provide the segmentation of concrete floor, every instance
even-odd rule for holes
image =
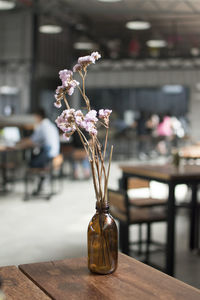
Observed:
[[[17,183],[15,187],[15,191],[6,195],[0,195],[0,214],[1,218],[0,235],[1,239],[0,256],[0,266],[13,265],[43,261],[56,260],[73,257],[86,256],[87,252],[86,246],[87,242],[87,227],[89,222],[95,211],[95,198],[92,184],[92,180],[82,181],[73,181],[66,177],[63,180],[64,187],[61,193],[56,195],[49,201],[42,199],[32,199],[26,202],[22,200],[24,187],[22,182]],[[200,288],[200,258],[198,253],[191,253],[188,249],[188,216],[182,210],[177,215],[176,230],[177,234],[176,251],[176,277],[185,282],[196,287]],[[117,162],[113,162],[111,170],[109,186],[117,189],[118,179],[121,175]],[[153,233],[156,238],[164,241],[164,235],[166,228],[164,224],[157,225],[153,226]],[[164,185],[153,183],[152,186],[153,194],[164,196],[168,192]],[[187,192],[185,186],[180,186],[176,193],[179,198],[186,196]],[[132,239],[138,234],[134,227],[131,231]],[[160,256],[153,258],[160,262]]]

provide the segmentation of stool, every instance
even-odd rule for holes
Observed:
[[[37,196],[41,197],[42,196],[46,198],[49,201],[51,197],[57,193],[54,188],[54,181],[57,177],[59,179],[61,178],[63,163],[63,155],[59,154],[51,160],[47,166],[43,168],[28,168],[25,175],[25,188],[24,201],[29,200],[31,196]],[[28,184],[30,179],[35,178],[33,177],[37,177],[39,179],[39,183],[35,192],[31,193],[29,193],[28,188]],[[40,192],[41,187],[43,182],[45,178],[48,178],[50,182],[50,190],[47,194],[41,193]],[[59,174],[55,175],[55,173],[56,172]]]

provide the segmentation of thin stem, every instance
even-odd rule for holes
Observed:
[[[99,167],[99,158],[97,145],[95,145],[96,153],[96,157],[95,161],[98,177],[99,187],[99,191],[101,199],[102,199],[103,195],[102,190],[101,179]]]
[[[107,190],[109,175],[110,171],[110,167],[112,158],[113,149],[113,145],[112,144],[111,148],[109,160],[109,164],[107,174],[105,183],[104,188],[104,200],[106,205],[108,204],[106,203],[107,201]],[[106,197],[106,201],[105,199]]]
[[[94,136],[93,138],[93,142],[92,157],[92,165],[91,163],[92,168],[93,180],[96,193],[98,195],[97,199],[99,202],[99,192],[97,186],[97,181],[95,171],[95,164],[94,166],[95,160],[95,156],[94,141]]]
[[[98,143],[96,143],[99,155],[101,162],[101,169],[100,176],[100,180],[102,180],[102,171],[104,174],[104,186],[105,188],[106,177],[106,173],[104,163],[104,161],[101,151],[100,143],[97,141],[96,142]],[[105,200],[103,200],[105,197],[105,192],[104,195],[102,199],[103,202]]]
[[[104,148],[103,159],[105,159],[106,150],[107,146],[108,134],[108,129],[109,129],[107,126],[106,131],[105,141]]]
[[[86,143],[88,147],[88,150],[87,148],[84,149],[87,149],[86,151],[90,159],[90,155],[89,150],[92,154],[92,150],[89,143],[87,139],[83,133],[76,124],[75,126],[76,126],[77,133],[78,132],[82,143],[85,148],[85,144]],[[85,142],[83,141],[85,140]]]
[[[79,85],[77,86],[83,98],[84,98],[83,92]]]
[[[79,135],[80,138],[85,150],[87,155],[88,155],[88,159],[92,159],[90,158],[90,154],[83,139],[81,135],[82,133],[78,127],[77,126],[77,131]]]
[[[87,96],[86,97],[85,88],[85,79],[87,72],[85,68],[84,72],[85,70],[84,76],[83,74],[81,75],[82,79],[82,95],[86,104],[88,110],[89,112],[91,108],[90,107],[90,102]]]
[[[66,95],[64,93],[63,98],[66,105],[67,109],[70,109],[70,107],[66,98]]]
[[[93,183],[95,191],[97,201],[99,201],[99,195],[97,187],[96,178],[94,167],[93,160],[90,160],[91,167],[92,173]]]

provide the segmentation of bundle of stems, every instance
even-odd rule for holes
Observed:
[[[108,140],[109,126],[109,122],[105,123],[105,122],[99,120],[100,124],[105,127],[105,134],[104,147],[100,142],[97,135],[92,135],[90,139],[87,139],[83,131],[75,124],[77,132],[83,145],[88,157],[91,167],[93,182],[97,201],[100,207],[108,207],[107,191],[110,168],[112,157],[113,150],[113,146],[111,146],[109,157],[108,166],[106,169],[105,163]],[[79,73],[82,79],[82,89],[79,85],[78,88],[85,102],[88,113],[91,110],[90,101],[87,96],[85,90],[85,79],[87,72],[85,68],[84,71],[80,71]],[[64,101],[66,105],[67,109],[71,109],[68,101],[64,93]]]

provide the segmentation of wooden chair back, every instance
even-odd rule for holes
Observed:
[[[135,189],[146,188],[150,188],[150,181],[138,178],[129,178],[128,181],[128,189]]]
[[[86,149],[74,149],[72,153],[72,159],[76,161],[79,160],[83,160],[83,159],[87,158],[87,154],[85,150]]]
[[[108,199],[111,215],[118,220],[121,221],[127,222],[129,217],[128,202],[127,194],[125,192],[121,191],[118,190],[118,191],[110,189],[108,189]]]

